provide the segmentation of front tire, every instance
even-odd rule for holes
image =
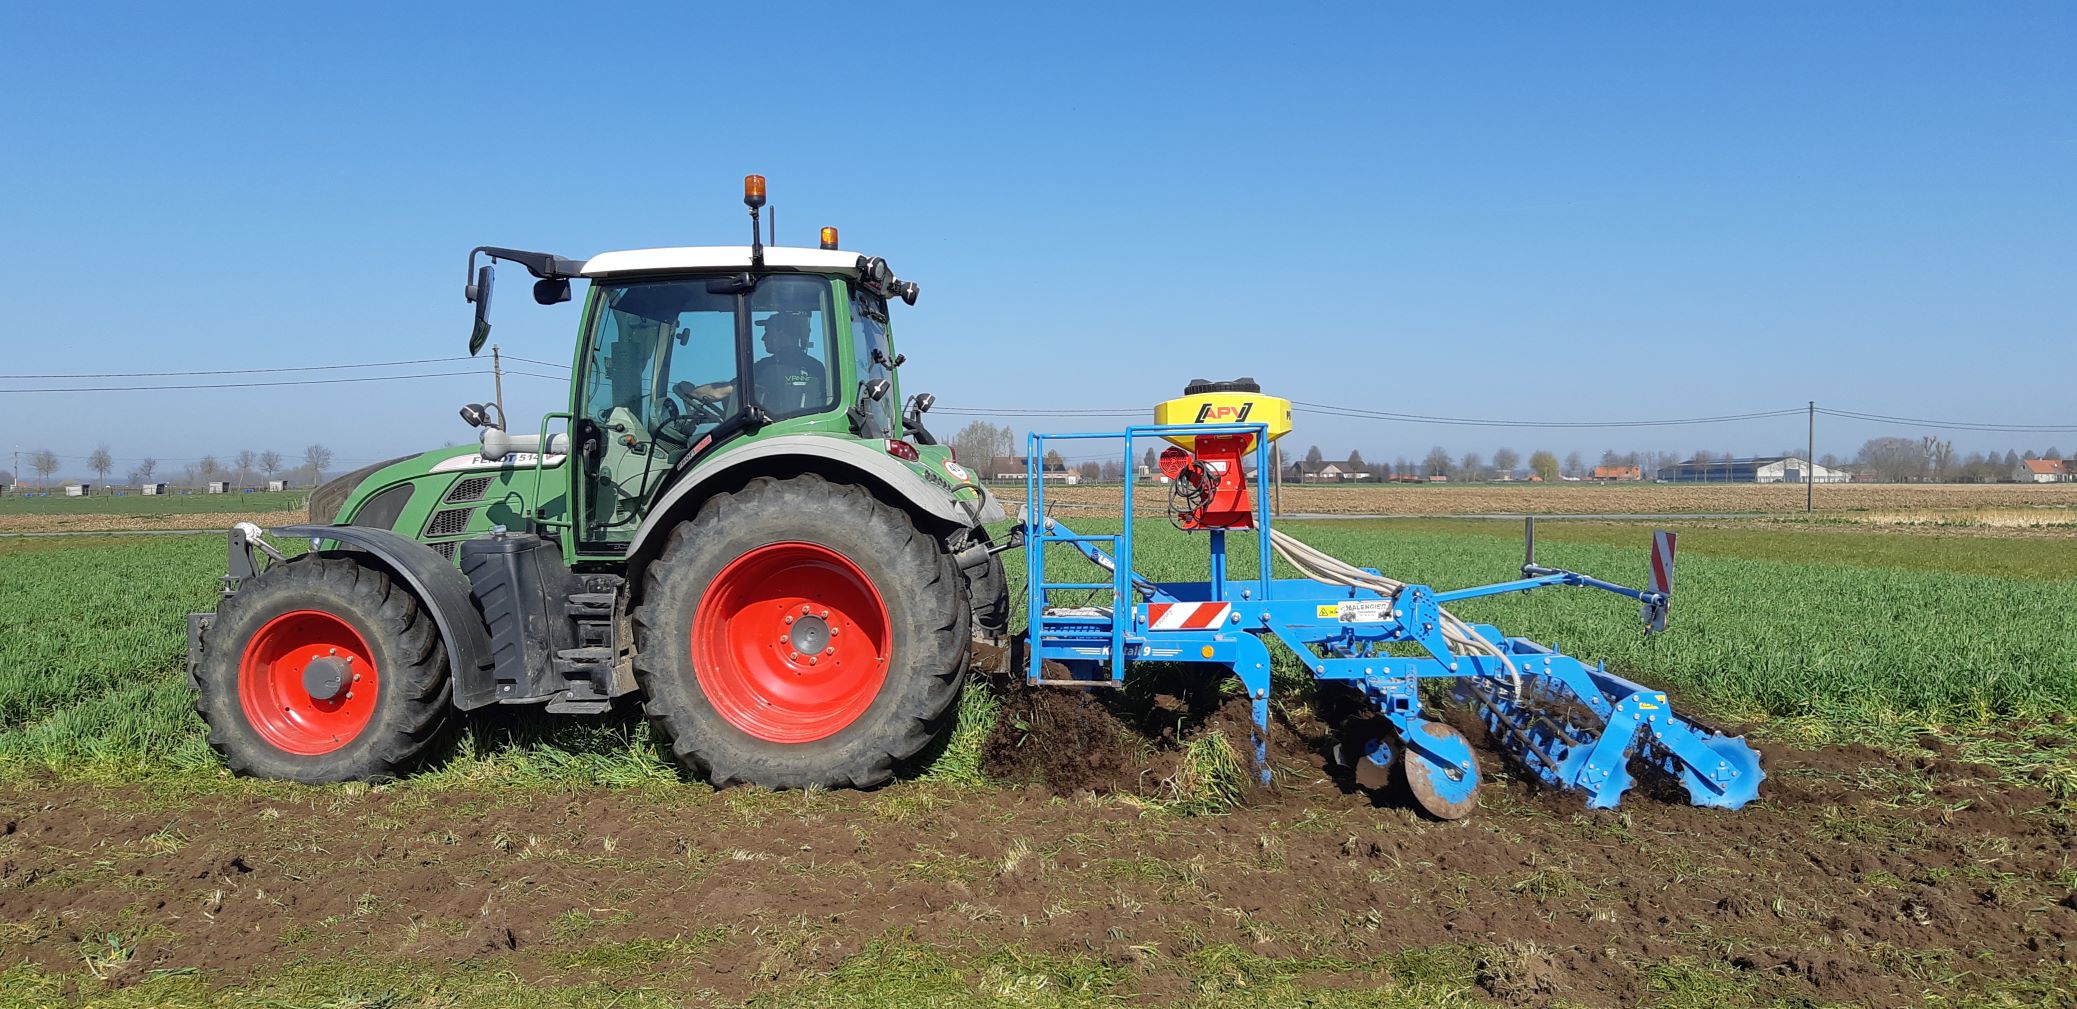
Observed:
[[[694,519],[678,526],[644,576],[643,601],[636,611],[636,676],[647,698],[647,714],[681,764],[719,786],[743,783],[786,788],[824,786],[873,788],[891,779],[899,765],[927,747],[954,714],[966,674],[971,614],[964,580],[941,541],[917,528],[907,514],[877,500],[863,488],[805,475],[786,479],[764,477],[706,502]]]
[[[409,770],[437,737],[451,710],[448,661],[429,613],[382,572],[346,557],[307,555],[271,565],[223,602],[203,637],[203,653],[197,669],[197,711],[209,726],[209,741],[236,773],[308,783],[386,780]]]

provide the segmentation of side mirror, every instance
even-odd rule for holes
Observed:
[[[569,301],[571,297],[571,287],[568,278],[559,277],[537,281],[533,288],[533,297],[539,305],[551,305]]]
[[[486,343],[491,327],[488,317],[491,300],[494,274],[490,263],[478,268],[476,283],[469,286],[465,292],[467,299],[475,304],[475,317],[469,345],[470,356],[476,356]]]

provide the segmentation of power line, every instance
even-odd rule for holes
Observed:
[[[931,413],[965,416],[994,417],[1099,417],[1142,416],[1149,412],[1144,409],[1125,410],[1073,409],[1054,409],[1050,408],[1030,409],[1003,408],[993,409],[937,405],[932,407]]]
[[[2077,426],[2051,425],[2020,425],[1985,422],[1948,421],[1917,418],[1908,418],[1818,407],[1816,413],[1836,417],[1872,422],[1982,432],[2019,433],[2077,433]]]
[[[1633,428],[1691,426],[1739,422],[1805,414],[1805,408],[1796,408],[1717,416],[1625,421],[1524,421],[1450,417],[1399,413],[1294,401],[1293,404],[1331,416],[1361,419],[1387,420],[1411,423],[1458,426],[1552,429],[1591,428]]]
[[[0,374],[0,380],[40,380],[130,378],[158,378],[244,374],[264,374],[306,371],[321,371],[392,367],[438,363],[447,363],[472,360],[467,357],[444,357],[439,358],[353,364],[317,365],[313,366],[121,373]]]
[[[506,359],[514,361],[566,371],[569,370],[569,366],[559,363],[542,361],[506,354]]]
[[[1638,420],[1587,421],[1551,420],[1540,421],[1427,415],[1293,400],[1293,405],[1323,416],[1427,425],[1531,429],[1610,429],[1700,426],[1782,418],[1807,413],[1806,407],[1711,416]],[[121,378],[165,378],[273,374],[385,368],[473,361],[471,357],[443,357],[379,362],[281,367],[109,373],[0,374],[2,380],[51,380]],[[115,392],[226,389],[417,380],[489,373],[472,370],[418,374],[241,382],[176,383],[144,385],[0,389],[5,394]],[[1926,419],[1820,407],[1814,412],[1834,417],[1861,421],[1991,433],[2077,433],[2077,425],[2031,424]],[[932,412],[948,416],[1022,418],[1122,418],[1146,416],[1147,409],[974,407],[939,405]],[[561,375],[509,370],[508,374],[567,383],[567,365],[511,355],[507,359],[565,373]]]
[[[378,382],[481,375],[489,375],[487,370],[465,371],[421,374],[323,379],[311,379],[253,382],[207,383],[104,387],[0,388],[0,393],[51,393],[148,391],[247,388]]]
[[[1719,416],[1625,421],[1524,421],[1411,414],[1314,403],[1293,400],[1293,405],[1327,416],[1438,425],[1522,428],[1629,428],[1687,426],[1739,422],[1805,414],[1804,407]],[[1148,410],[1042,408],[1032,409],[1003,408],[991,409],[939,405],[931,412],[962,416],[1001,417],[1094,417],[1145,416]]]

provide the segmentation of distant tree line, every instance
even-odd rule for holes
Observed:
[[[1605,450],[1594,464],[1577,451],[1560,456],[1547,448],[1523,453],[1504,445],[1487,454],[1475,451],[1456,454],[1438,445],[1419,458],[1366,456],[1358,449],[1341,458],[1330,458],[1317,444],[1308,446],[1299,461],[1286,461],[1286,479],[1299,479],[1331,463],[1340,473],[1367,481],[1424,480],[1439,477],[1455,482],[1540,479],[1549,482],[1589,478],[1595,466],[1618,470],[1634,467],[1643,480],[1653,480],[1660,469],[1685,462],[1710,463],[1736,458],[1742,454],[1703,448],[1686,454],[1660,450]],[[1956,455],[1951,441],[1929,436],[1914,438],[1891,436],[1869,439],[1851,459],[1827,452],[1814,461],[1826,469],[1847,472],[1856,479],[1892,482],[2004,482],[2025,480],[2023,460],[2064,458],[2056,447]],[[1012,428],[977,419],[961,427],[949,441],[963,463],[990,478],[997,459],[1021,471],[1023,445]],[[1083,480],[1113,482],[1124,479],[1123,460],[1089,460],[1073,466]],[[1144,449],[1136,467],[1143,473],[1158,472],[1158,447]],[[1806,450],[1791,447],[1772,454],[1802,459]],[[1067,465],[1055,451],[1047,456],[1048,468],[1063,468]],[[1283,445],[1288,460],[1292,446]]]
[[[183,465],[177,480],[161,470],[161,462],[152,456],[135,460],[118,483],[112,483],[109,475],[118,468],[109,445],[97,446],[85,459],[85,469],[95,474],[93,483],[100,486],[140,487],[158,482],[189,489],[199,489],[219,480],[238,490],[255,488],[257,479],[270,481],[285,472],[290,483],[313,486],[321,482],[334,457],[332,450],[322,444],[311,444],[303,450],[301,465],[289,468],[283,455],[274,451],[241,450],[232,458],[236,466],[226,466],[214,453]],[[26,469],[36,474],[35,489],[49,489],[55,476],[65,467],[62,457],[48,449],[40,449],[25,455]],[[0,487],[13,485],[13,476],[0,470]]]
[[[1417,460],[1404,456],[1371,462],[1359,451],[1351,451],[1345,459],[1331,459],[1315,444],[1305,451],[1302,463],[1293,463],[1286,478],[1299,477],[1330,463],[1342,473],[1373,481],[1444,479],[1459,482],[1540,479],[1587,478],[1596,466],[1616,471],[1633,467],[1644,480],[1654,479],[1660,469],[1685,462],[1708,463],[1761,454],[1700,449],[1687,454],[1656,450],[1604,451],[1591,466],[1578,451],[1560,457],[1550,450],[1536,449],[1524,456],[1511,447],[1499,447],[1489,457],[1477,451],[1457,455],[1438,445]],[[2025,481],[2024,460],[2064,458],[2057,447],[1957,455],[1951,441],[1932,436],[1913,438],[1891,436],[1869,439],[1851,459],[1827,452],[1814,461],[1826,469],[1847,472],[1857,479],[1890,482],[1950,482],[1981,483]],[[1771,454],[1802,459],[1807,450],[1789,447]]]

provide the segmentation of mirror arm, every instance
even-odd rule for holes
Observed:
[[[519,264],[536,278],[544,280],[579,277],[585,261],[568,259],[550,253],[536,252],[498,247],[481,246],[469,250],[467,276],[473,280],[476,272],[476,260],[479,252],[494,260],[503,260]]]

